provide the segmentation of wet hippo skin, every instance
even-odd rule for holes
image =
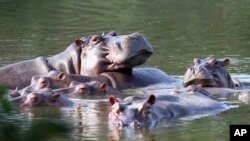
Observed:
[[[22,106],[34,107],[47,106],[67,107],[73,106],[73,102],[66,97],[59,93],[55,92],[51,89],[47,88],[40,90],[35,90],[31,92],[28,92],[24,94],[14,98],[9,99],[9,103],[10,102],[15,105]]]
[[[115,95],[122,95],[124,94],[120,91],[109,86],[108,85],[107,83],[98,81],[92,81],[83,83],[75,81],[73,81],[68,88],[63,88],[52,90],[56,93],[58,93],[64,96],[71,98],[84,98],[92,96],[98,96]]]
[[[209,57],[205,59],[200,59],[196,58],[195,57],[193,66],[189,67],[184,75],[184,79],[183,80],[184,86],[195,85],[200,85],[203,87],[219,87],[230,88],[241,87],[245,84],[242,84],[239,80],[233,79],[229,73],[229,72],[224,68],[230,64],[230,60],[228,58],[220,60],[217,59],[213,57]]]
[[[111,110],[109,114],[109,122],[112,127],[123,127],[128,126],[136,128],[147,127],[152,127],[161,126],[161,121],[165,120],[167,121],[172,120],[177,118],[190,117],[195,118],[219,113],[229,109],[227,105],[214,100],[200,93],[195,92],[191,94],[183,94],[175,96],[171,95],[151,95],[146,98],[143,98],[138,96],[134,96],[128,97],[122,100],[117,100],[115,96],[110,96],[109,101],[111,105]]]
[[[63,72],[59,72],[54,70],[50,71],[49,72],[39,76],[34,76],[32,77],[30,85],[20,90],[9,91],[12,98],[21,95],[25,95],[25,93],[29,93],[33,91],[38,91],[41,89],[47,88],[54,89],[63,89],[66,91],[71,86],[72,82],[79,83],[84,83],[84,85],[95,86],[96,88],[96,84],[106,84],[109,90],[114,89],[111,91],[118,91],[116,92],[129,88],[134,88],[143,87],[156,84],[163,83],[167,84],[172,83],[177,81],[169,76],[164,72],[156,68],[136,68],[126,72],[107,72],[100,74],[101,75],[90,77],[92,76],[88,76],[73,74],[68,74]],[[97,82],[95,83],[91,83],[91,81]]]
[[[153,49],[146,39],[142,35],[138,33],[134,33],[129,35],[118,35],[114,32],[110,32],[103,35],[92,35],[86,36],[76,40],[67,48],[62,52],[56,55],[49,57],[39,57],[35,59],[20,62],[4,66],[0,70],[1,79],[0,80],[0,85],[4,85],[9,88],[13,89],[17,87],[20,89],[30,84],[31,77],[35,75],[40,75],[48,72],[51,70],[56,70],[64,72],[70,74],[75,74],[89,76],[96,76],[104,72],[119,71],[129,69],[142,64],[146,62],[149,57],[153,52]]]

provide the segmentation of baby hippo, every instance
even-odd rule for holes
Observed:
[[[40,76],[33,76],[31,80],[31,85],[29,86],[35,89],[51,88],[52,89],[65,88],[69,87],[70,83],[74,81],[83,82],[87,82],[91,80],[89,79],[87,79],[87,77],[79,75],[66,74],[63,72],[61,72],[53,70],[49,72]]]
[[[82,82],[86,82],[90,81],[89,79],[85,79],[85,76],[76,75],[66,74],[62,72],[52,70],[52,71],[49,72],[42,75],[36,75],[32,77],[30,85],[26,87],[21,90],[15,89],[17,90],[10,90],[9,93],[10,98],[14,98],[34,91],[38,91],[42,89],[50,88],[53,89],[68,88],[73,80],[76,81]]]
[[[35,92],[31,92],[25,95],[14,98],[10,100],[10,102],[15,103],[21,106],[37,107],[38,106],[56,106],[61,107],[72,106],[73,104],[73,102],[59,93],[55,93],[53,90],[49,89],[44,89]]]
[[[196,85],[200,84],[203,87],[214,87],[227,88],[244,87],[242,86],[246,84],[242,84],[239,80],[235,79],[232,78],[230,74],[225,68],[226,67],[230,65],[230,59],[227,58],[223,59],[217,59],[213,57],[209,57],[204,59],[195,58],[193,62],[193,65],[188,68],[184,75],[184,77],[183,82],[185,87],[189,86],[190,85]]]
[[[111,105],[112,109],[109,115],[109,122],[112,127],[117,127],[119,128],[127,126],[136,128],[145,127],[155,127],[160,125],[164,121],[168,121],[172,119],[188,117],[191,118],[195,118],[215,114],[222,112],[229,109],[227,105],[211,99],[203,94],[197,93],[192,94],[181,94],[176,96],[172,95],[151,95],[146,98],[147,99],[134,96],[128,97],[121,101],[117,100],[114,96],[110,96],[109,101]]]
[[[113,94],[111,95],[118,95],[123,93],[118,90],[116,90],[116,89],[109,86],[108,85],[107,83],[98,81],[93,81],[82,83],[75,81],[73,81],[68,88],[63,88],[54,90],[55,93],[60,93],[68,97],[73,98],[83,98],[89,96],[100,96]]]

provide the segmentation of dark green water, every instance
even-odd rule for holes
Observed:
[[[204,58],[210,55],[220,58],[229,57],[231,60],[231,66],[227,69],[236,76],[245,81],[250,81],[249,75],[250,69],[250,0],[244,0],[237,1],[233,0],[221,0],[217,1],[205,0],[139,0],[123,1],[111,0],[107,1],[99,0],[76,0],[72,1],[68,0],[0,0],[0,66],[40,56],[49,56],[62,51],[73,41],[82,36],[90,34],[100,34],[111,30],[123,34],[138,32],[142,33],[154,47],[155,53],[144,66],[151,67],[157,67],[174,76],[179,76],[183,75],[187,66],[192,63],[194,57]],[[150,130],[121,130],[119,134],[120,140],[169,140],[173,141],[190,140],[224,141],[229,140],[229,124],[249,124],[250,115],[249,112],[250,105],[240,103],[239,107],[215,116],[198,119],[191,121],[177,121],[168,127]],[[75,130],[70,137],[75,140],[110,140],[118,137],[113,136],[114,133],[109,130],[106,122],[108,110],[94,107],[85,107],[86,113],[84,117],[67,117],[66,114],[54,114],[50,115],[47,110],[33,115],[40,117],[48,116],[56,120],[57,118],[70,119]],[[234,97],[231,102],[237,101]]]

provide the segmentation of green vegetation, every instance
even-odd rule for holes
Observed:
[[[21,122],[19,118],[17,118],[18,114],[18,111],[12,107],[5,96],[6,92],[6,90],[4,87],[0,87],[0,137],[1,141],[46,141],[54,137],[59,137],[66,134],[69,130],[69,129],[68,125],[62,122],[57,122],[45,119],[35,120],[33,120],[29,126],[30,127],[28,127],[24,129],[19,125],[21,124],[16,124]],[[31,121],[26,121],[29,122]]]

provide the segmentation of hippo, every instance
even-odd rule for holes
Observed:
[[[56,93],[59,93],[67,97],[72,98],[85,98],[88,96],[99,96],[114,95],[122,95],[124,94],[120,91],[116,89],[109,86],[108,85],[107,83],[98,81],[92,81],[83,83],[75,81],[73,81],[68,88],[63,88],[52,90]]]
[[[109,122],[111,127],[121,128],[126,126],[134,128],[150,127],[156,127],[160,126],[161,121],[167,121],[179,118],[193,118],[205,116],[219,113],[228,110],[229,106],[214,100],[200,93],[196,92],[192,94],[181,94],[176,96],[170,95],[149,95],[147,98],[135,96],[128,97],[120,101],[114,96],[110,96],[109,101],[112,108],[109,114]]]
[[[19,90],[9,91],[8,99],[14,99],[21,96],[21,97],[25,97],[31,93],[37,92],[38,93],[44,93],[48,91],[48,93],[52,93],[46,89],[51,89],[54,93],[58,93],[69,98],[85,98],[89,96],[98,96],[115,95],[122,95],[124,94],[120,91],[116,89],[111,87],[106,83],[105,82],[93,81],[83,83],[75,81],[74,81],[67,87],[52,89],[48,87],[37,89],[30,86],[18,91]]]
[[[55,93],[52,89],[46,88],[48,89],[44,89],[37,91],[31,92],[21,96],[10,99],[9,100],[10,102],[18,105],[22,107],[24,106],[33,107],[48,106],[65,107],[73,106],[73,102],[66,97],[60,94],[61,93]]]
[[[41,57],[12,64],[4,66],[0,69],[0,73],[1,77],[0,81],[0,85],[4,85],[11,89],[15,89],[17,87],[21,89],[29,85],[32,76],[36,75],[40,75],[48,72],[51,70],[56,70],[64,72],[70,74],[75,74],[89,76],[96,76],[102,73],[107,72],[115,71],[122,72],[130,70],[134,67],[142,64],[146,62],[153,52],[153,48],[146,39],[142,35],[138,33],[134,33],[129,35],[119,35],[114,32],[110,32],[102,35],[93,35],[85,36],[81,38],[76,40],[71,44],[62,52],[50,57]]]
[[[205,59],[201,59],[195,58],[193,62],[195,64],[194,65],[188,68],[184,75],[184,77],[183,82],[185,87],[186,87],[193,84],[195,85],[199,84],[203,87],[211,87],[230,88],[243,87],[243,85],[239,80],[233,79],[232,78],[228,71],[224,68],[230,64],[230,60],[227,58],[220,60],[217,59],[213,57],[209,57]]]
[[[107,84],[108,92],[118,93],[123,90],[129,88],[135,88],[162,83],[174,83],[178,81],[170,77],[164,72],[159,69],[155,68],[136,68],[134,69],[133,69],[129,72],[124,73],[118,72],[107,72],[100,74],[101,75],[90,77],[92,76],[88,76],[73,74],[68,74],[66,73],[53,70],[49,72],[39,76],[37,75],[32,77],[30,85],[20,90],[15,90],[10,92],[11,97],[15,97],[20,95],[24,95],[21,93],[30,93],[30,92],[45,88],[58,89],[64,89],[66,92],[69,86],[73,83],[71,82],[85,83],[89,83],[89,84],[86,85],[92,85],[96,83],[90,83],[92,81],[100,83]]]

